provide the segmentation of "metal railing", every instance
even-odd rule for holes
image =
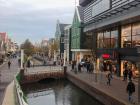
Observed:
[[[26,98],[21,88],[19,83],[20,81],[20,73],[17,73],[14,79],[14,81],[16,92],[18,103],[20,105],[28,105]]]

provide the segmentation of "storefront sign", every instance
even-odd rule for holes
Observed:
[[[92,17],[93,17],[109,9],[110,9],[110,0],[96,0],[98,1],[94,2],[92,9]]]
[[[102,58],[106,59],[110,58],[110,54],[102,54]]]

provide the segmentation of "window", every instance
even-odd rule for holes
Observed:
[[[111,30],[111,48],[117,48],[118,46],[118,31],[117,30],[113,30],[112,32]]]
[[[103,33],[98,33],[97,36],[98,37],[97,40],[97,47],[99,48],[103,48],[104,44],[103,37]]]
[[[132,47],[135,47],[140,46],[140,23],[136,23],[138,24],[133,24],[132,27]]]
[[[121,43],[121,47],[123,48],[127,47],[131,47],[132,44],[131,39],[131,25],[126,25],[128,26],[124,26],[122,27],[122,31],[121,36],[122,34]]]
[[[97,34],[97,48],[117,48],[118,46],[118,30],[117,29],[110,31],[110,30],[98,33]]]
[[[140,23],[135,23],[133,24],[132,24],[125,26],[122,27],[122,31],[121,46],[122,48],[129,47],[135,47],[140,46]]]
[[[104,48],[110,48],[110,33],[111,32],[108,31],[104,32]]]

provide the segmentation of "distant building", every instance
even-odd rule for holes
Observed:
[[[69,25],[65,27],[64,30],[64,48],[66,55],[66,59],[65,57],[66,61],[71,61],[72,59],[71,45],[71,25]]]
[[[68,25],[70,24],[66,24],[60,23],[58,20],[57,22],[55,35],[55,39],[58,44],[58,51],[56,51],[56,52],[58,56],[58,58],[63,59],[64,55],[64,28]]]

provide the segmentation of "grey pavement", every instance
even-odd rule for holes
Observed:
[[[128,95],[126,91],[126,87],[128,82],[126,81],[122,81],[122,78],[121,78],[114,76],[111,82],[111,86],[108,86],[107,83],[106,73],[87,73],[85,70],[79,73],[79,71],[76,75],[74,72],[75,71],[70,71],[71,69],[71,67],[68,67],[68,73],[69,73],[82,80],[86,82],[92,86],[109,95],[116,98],[117,99],[124,101],[129,104],[126,105],[128,105],[131,103],[128,100]],[[138,85],[139,84],[135,83],[136,87],[136,91],[133,95],[133,100],[136,104],[138,101]]]
[[[3,97],[4,99],[5,90],[9,83],[13,81],[14,77],[14,76],[18,71],[19,70],[18,67],[18,60],[16,59],[11,59],[11,67],[12,68],[8,69],[8,64],[6,63],[2,65],[0,65],[0,76],[1,74],[0,79],[0,105],[2,105]]]

